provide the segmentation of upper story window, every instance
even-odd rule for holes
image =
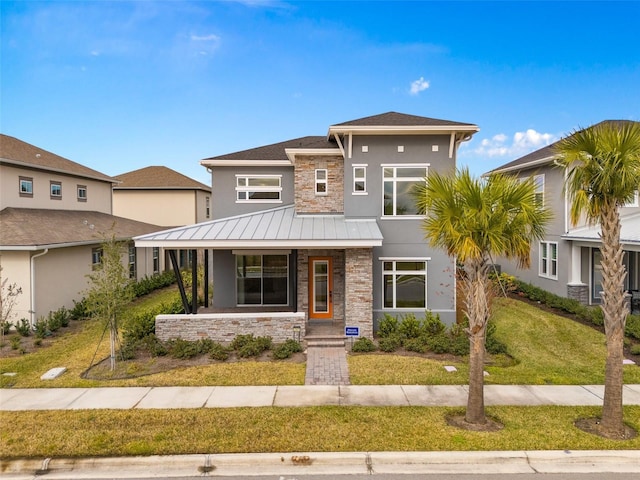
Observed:
[[[538,175],[534,175],[533,179],[534,183],[534,192],[536,204],[541,207],[544,206],[544,195],[545,177],[543,173]]]
[[[353,194],[367,194],[366,175],[367,164],[361,164],[363,165],[357,164],[359,165],[353,165]]]
[[[211,197],[207,196],[205,198],[205,218],[208,219],[210,218],[210,198]]]
[[[85,185],[77,185],[77,200],[80,202],[86,202],[87,200],[87,186]]]
[[[33,178],[29,177],[25,177],[19,176],[19,195],[22,197],[33,197]]]
[[[95,269],[101,264],[103,252],[102,248],[98,247],[99,248],[92,248],[92,268]]]
[[[50,184],[50,193],[51,199],[61,199],[62,197],[62,187],[61,182],[57,181],[51,181]]]
[[[327,195],[328,177],[328,169],[315,169],[315,191],[316,195]]]
[[[281,175],[236,175],[236,188],[237,202],[272,203],[280,203],[282,190],[281,183]]]
[[[382,165],[383,169],[384,198],[383,213],[384,216],[417,216],[418,213],[412,193],[414,186],[425,183],[428,171],[428,164],[412,164],[410,165]]]
[[[539,276],[557,280],[558,275],[557,262],[557,242],[540,242],[540,257]]]

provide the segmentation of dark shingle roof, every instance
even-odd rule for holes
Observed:
[[[46,170],[89,178],[114,183],[114,179],[102,173],[35,146],[10,136],[0,134],[0,162],[9,164]]]
[[[211,191],[210,187],[165,166],[150,166],[118,175],[114,177],[122,183],[114,187],[115,190],[122,189],[186,189]]]
[[[104,235],[114,228],[114,233],[118,239],[126,239],[160,230],[165,227],[158,226],[94,211],[81,211],[15,208],[5,208],[0,213],[0,247],[47,247],[51,248],[71,244],[82,244],[101,243]]]
[[[277,143],[223,155],[207,158],[203,161],[210,160],[288,160],[285,149],[295,148],[332,149],[338,148],[335,142],[328,140],[326,136],[307,136]]]
[[[397,112],[388,112],[386,113],[370,116],[333,125],[336,126],[454,126],[474,126],[473,124],[465,123],[419,116],[399,113]]]

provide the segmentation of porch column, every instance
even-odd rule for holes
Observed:
[[[571,242],[571,253],[569,261],[569,275],[567,287],[567,297],[578,301],[584,304],[589,304],[589,289],[588,285],[582,282],[581,261],[581,247],[576,245],[575,242]]]
[[[346,249],[345,254],[345,326],[355,326],[360,328],[360,335],[373,339],[373,267],[372,263],[373,255],[373,250],[370,248],[359,248],[357,249]]]

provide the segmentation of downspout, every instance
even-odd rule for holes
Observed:
[[[41,253],[34,255],[30,257],[30,322],[31,328],[35,328],[35,268],[35,264],[34,260],[38,257],[44,256],[48,253],[49,249],[45,248]]]

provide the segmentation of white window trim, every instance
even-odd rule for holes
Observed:
[[[314,187],[314,192],[316,196],[328,196],[328,169],[324,168],[319,169],[315,169],[314,176],[315,180]],[[324,172],[324,179],[318,178],[319,172]],[[324,185],[324,192],[318,191],[318,187],[321,185]]]
[[[58,181],[50,181],[50,197],[53,199],[61,199],[62,197],[62,182]],[[54,187],[58,187],[59,191],[59,193],[58,194],[54,194]]]
[[[382,310],[413,311],[417,309],[412,307],[397,307],[396,275],[409,273],[414,274],[424,274],[425,284],[424,299],[425,303],[424,307],[419,307],[419,309],[428,309],[429,302],[428,299],[428,263],[431,259],[431,257],[379,257],[382,269],[382,290],[381,294]],[[389,307],[385,306],[384,302],[385,294],[385,285],[384,276],[390,274],[394,276],[393,287],[393,306]],[[396,270],[396,262],[425,262],[424,270]],[[384,262],[393,262],[393,270],[385,270],[384,266]]]
[[[282,175],[252,174],[236,174],[236,185],[235,189],[236,193],[236,203],[282,203]],[[238,186],[238,178],[277,178],[279,181],[279,187],[270,186],[266,187]],[[240,192],[277,192],[279,197],[278,199],[239,199],[238,196]]]
[[[77,200],[82,202],[86,202],[87,200],[88,194],[88,190],[86,185],[77,185]],[[84,192],[84,196],[81,195],[81,192]]]
[[[556,280],[558,279],[558,242],[546,241],[539,241],[539,276],[545,278]],[[551,269],[554,259],[549,256],[552,250],[551,245],[555,245],[556,258],[555,259],[556,269],[555,267],[556,275],[551,274],[552,268]],[[547,256],[545,259],[543,256],[543,244],[547,244]],[[546,264],[546,273],[543,273],[543,265]]]
[[[368,195],[367,186],[367,170],[368,164],[353,164],[352,167],[353,180],[352,187],[352,195]],[[356,190],[356,182],[362,182],[364,185],[364,190],[360,191]],[[364,169],[364,177],[356,177],[356,169]]]
[[[382,209],[381,220],[401,220],[422,219],[426,217],[423,215],[399,215],[395,214],[391,215],[385,215],[384,210],[384,188],[385,184],[384,169],[387,168],[425,168],[427,176],[430,165],[429,163],[401,163],[385,164],[381,164],[382,170]],[[405,180],[424,180],[424,178],[412,177],[399,177]],[[396,195],[395,190],[395,186],[397,177],[394,176],[394,196]]]

